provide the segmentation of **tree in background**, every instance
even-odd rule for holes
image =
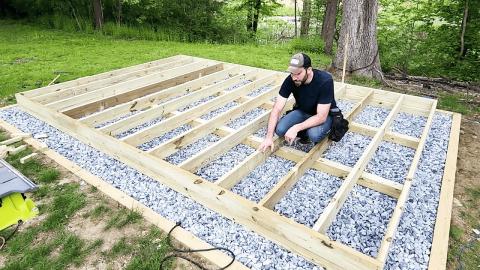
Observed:
[[[301,37],[305,37],[308,36],[309,28],[310,28],[311,10],[311,0],[304,0],[303,3],[303,7],[301,19],[300,35]]]
[[[325,7],[325,11],[322,25],[321,36],[325,43],[324,52],[327,54],[331,55],[333,51],[333,43],[336,30],[336,21],[337,13],[339,2],[339,0],[326,0]]]
[[[104,22],[103,15],[103,9],[101,0],[93,0],[93,9],[94,17],[93,15],[94,21],[95,29],[98,30],[102,29],[103,23]]]
[[[438,77],[442,76],[458,80],[478,81],[478,70],[480,70],[480,24],[480,1],[462,0],[440,1],[419,0],[414,2],[407,2],[399,0],[382,0],[382,11],[379,16],[379,42],[383,68],[387,71],[396,73]]]
[[[282,6],[275,0],[237,0],[232,3],[236,6],[236,10],[241,10],[246,11],[247,15],[247,30],[254,34],[257,32],[259,20],[262,15],[265,16],[272,15],[274,10],[280,6]]]
[[[347,73],[380,79],[381,77],[381,70],[379,54],[377,42],[377,20],[378,4],[377,0],[343,0],[343,13],[339,40],[338,45],[337,53],[333,62],[333,69],[342,69],[345,52],[345,43],[348,43],[348,59],[346,69]]]

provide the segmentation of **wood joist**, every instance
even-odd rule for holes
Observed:
[[[336,98],[354,102],[353,110],[344,114],[351,120],[367,105],[382,106],[391,109],[389,115],[379,129],[352,122],[350,131],[373,137],[370,143],[354,166],[350,167],[326,159],[321,156],[332,142],[325,138],[307,153],[285,146],[282,138],[274,137],[274,151],[255,151],[214,183],[208,181],[194,174],[199,168],[241,143],[257,148],[262,139],[252,135],[259,129],[265,126],[273,104],[271,100],[276,94],[286,74],[278,72],[185,56],[176,56],[165,59],[84,78],[19,94],[16,99],[23,109],[63,131],[134,168],[212,210],[299,254],[314,263],[331,269],[381,269],[400,219],[436,108],[436,101],[376,89],[336,83]],[[333,241],[324,235],[356,183],[398,199],[397,206],[390,221],[377,257],[373,258],[339,242]],[[344,181],[311,229],[281,215],[273,210],[275,205],[310,168],[318,170],[340,177]],[[243,178],[267,159],[271,155],[276,155],[293,161],[297,164],[269,191],[259,203],[250,201],[230,191]],[[367,164],[382,141],[389,141],[417,149],[404,185],[364,171]],[[390,127],[399,112],[405,112],[427,117],[427,122],[420,139],[390,131]],[[211,133],[220,136],[219,140],[176,166],[161,160],[182,148]],[[145,151],[135,148],[186,123],[192,128]],[[267,109],[251,122],[237,129],[226,126],[230,121],[256,108]],[[201,116],[235,101],[235,106],[205,121]],[[154,124],[119,139],[115,137],[133,128],[144,125],[157,119],[162,119]],[[268,89],[254,97],[248,96],[251,92],[260,88]],[[204,100],[202,104],[183,110],[190,103]],[[290,107],[294,100],[289,100]]]

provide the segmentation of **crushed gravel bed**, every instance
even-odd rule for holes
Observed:
[[[118,161],[67,135],[15,107],[0,111],[0,117],[24,132],[35,134],[46,133],[49,137],[42,140],[52,149],[153,209],[166,218],[175,221],[181,221],[183,227],[210,244],[229,247],[236,255],[238,261],[253,269],[322,269],[314,266],[303,258],[288,251],[242,226],[223,217]],[[437,112],[418,167],[409,196],[384,269],[427,269],[444,166],[451,124],[451,117]],[[372,255],[376,253],[395,202],[392,198],[364,187],[356,186],[327,232],[329,236],[347,244],[362,252]],[[314,190],[337,190],[339,180],[328,182],[321,173],[310,170],[289,193],[276,205],[275,209],[303,224],[310,224],[326,199],[315,199]],[[272,156],[263,164],[258,167],[233,188],[233,191],[253,201],[259,201],[278,180],[294,166],[293,162]],[[349,132],[341,142],[332,144],[325,157],[352,167],[371,138]],[[190,150],[183,150],[184,154],[176,153],[170,157],[170,162],[181,162],[186,155],[198,152],[198,147],[203,147],[217,140],[217,136],[209,135],[195,143]],[[228,152],[221,158],[226,159],[241,160],[240,155],[235,158],[244,146],[236,146],[240,148]],[[392,165],[391,171],[397,170],[404,171],[408,162],[401,161]],[[386,146],[385,151],[406,151],[395,146]],[[297,207],[288,205],[288,199],[296,198],[296,203],[303,204]],[[380,158],[371,165],[374,172],[376,163],[387,166]],[[411,122],[408,117],[398,116],[400,122]],[[409,125],[404,129],[419,129],[418,125]],[[422,134],[417,130],[411,130],[408,134]],[[363,116],[366,123],[372,123],[372,119]],[[222,175],[218,173],[210,176],[212,180]],[[213,166],[214,161],[204,167]],[[327,198],[327,194],[316,195]],[[372,114],[372,118],[377,119],[376,114]]]

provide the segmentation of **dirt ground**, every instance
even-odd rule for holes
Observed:
[[[480,139],[480,124],[474,117],[463,117],[461,126],[455,187],[454,192],[454,200],[452,212],[451,231],[453,226],[458,227],[463,233],[459,242],[466,243],[470,241],[480,241],[480,235],[475,235],[473,229],[480,230],[480,211],[479,207],[480,203],[476,197],[472,196],[471,190],[476,190],[477,194],[480,192]],[[456,255],[451,253],[448,264],[446,269],[458,269],[459,261],[459,256],[466,257],[462,254]],[[452,245],[458,244],[453,240],[451,235],[450,240],[450,249],[454,248]],[[477,256],[477,261],[479,260],[478,253]],[[478,240],[471,239],[476,237]]]

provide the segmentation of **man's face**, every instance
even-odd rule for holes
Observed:
[[[294,82],[297,87],[301,86],[306,81],[308,77],[307,74],[307,70],[304,68],[301,69],[301,70],[295,73],[291,73],[291,76]]]

